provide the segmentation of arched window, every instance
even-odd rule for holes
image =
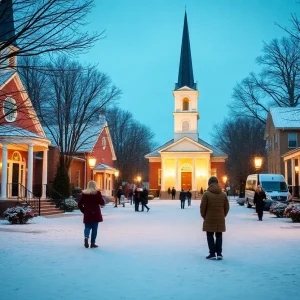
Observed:
[[[11,122],[15,121],[17,117],[17,108],[16,101],[12,98],[8,97],[4,100],[3,105],[3,113],[6,120],[6,121]]]
[[[189,109],[189,99],[188,98],[184,98],[183,101],[182,110],[184,111],[188,111]]]
[[[106,139],[104,136],[102,139],[102,146],[104,150],[106,147]]]
[[[181,167],[181,171],[184,172],[192,172],[193,169],[191,165],[187,163],[184,163]]]
[[[183,121],[182,124],[182,131],[185,132],[189,131],[189,122],[187,121]]]
[[[20,161],[21,162],[22,161],[21,156],[19,152],[15,151],[16,152],[13,152],[12,156],[12,160],[15,161]]]

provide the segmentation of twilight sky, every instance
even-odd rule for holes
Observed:
[[[228,113],[227,105],[231,100],[231,96],[234,85],[249,74],[249,72],[259,70],[254,60],[261,52],[263,41],[267,42],[274,38],[279,38],[285,34],[275,23],[290,27],[291,12],[300,16],[300,4],[295,0],[187,0],[183,1],[175,0],[114,0],[95,0],[96,6],[89,18],[88,30],[100,32],[106,28],[106,38],[97,42],[90,52],[81,57],[81,61],[97,63],[100,71],[107,73],[115,84],[124,92],[118,104],[122,108],[131,111],[135,119],[148,126],[155,132],[155,141],[160,145],[173,138],[173,120],[174,100],[172,92],[178,77],[179,64],[185,5],[187,9],[187,13],[194,74],[194,78],[198,85],[200,95],[199,100],[199,137],[210,143],[214,143],[210,137],[214,123],[220,122]]]

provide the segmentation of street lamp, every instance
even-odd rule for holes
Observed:
[[[227,176],[225,175],[221,178],[223,179],[224,186],[224,190],[226,193],[226,188]]]
[[[96,158],[93,156],[89,156],[88,161],[89,166],[91,170],[91,180],[93,180],[93,170],[96,164]]]
[[[114,189],[115,193],[114,195],[115,197],[115,206],[113,207],[117,207],[117,184],[119,173],[119,172],[117,169],[114,173],[115,179]]]
[[[296,175],[299,171],[299,166],[295,166],[295,169]]]
[[[142,178],[141,177],[141,176],[137,176],[136,180],[137,180],[138,184],[139,186]]]
[[[255,158],[254,156],[254,161],[255,169],[257,170],[258,176],[258,185],[260,184],[259,175],[259,171],[262,165],[262,158],[258,156],[256,156]]]

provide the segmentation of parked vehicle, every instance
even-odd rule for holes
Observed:
[[[287,202],[289,193],[288,187],[282,174],[252,174],[247,177],[246,186],[245,199],[245,203],[249,209],[250,208],[255,205],[253,201],[256,188],[259,183],[265,192],[267,197],[265,203],[265,209],[267,212],[274,201],[283,202],[283,203]]]

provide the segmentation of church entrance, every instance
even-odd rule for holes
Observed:
[[[181,189],[185,190],[186,191],[190,189],[191,191],[192,187],[192,172],[181,172]]]

